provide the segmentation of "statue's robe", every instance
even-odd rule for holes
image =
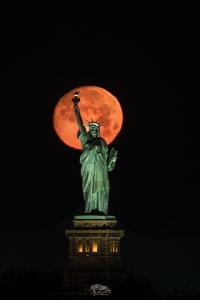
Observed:
[[[80,162],[82,165],[81,169],[82,183],[83,194],[85,202],[85,213],[89,213],[93,210],[97,210],[106,214],[108,214],[109,190],[110,188],[108,175],[108,171],[110,171],[114,168],[114,164],[111,164],[108,169],[108,162],[109,152],[107,144],[105,140],[100,137],[94,139],[86,130],[83,125],[82,130],[78,132],[78,137],[81,142],[83,151],[80,158]]]

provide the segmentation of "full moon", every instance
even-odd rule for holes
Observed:
[[[82,149],[81,144],[77,137],[78,126],[74,112],[74,105],[72,101],[73,96],[76,91],[80,91],[79,95],[80,101],[78,104],[84,124],[87,124],[90,120],[101,122],[104,126],[100,126],[100,133],[101,137],[105,139],[108,145],[112,142],[120,131],[122,126],[123,119],[123,115],[121,107],[116,97],[106,90],[100,87],[94,86],[82,86],[74,89],[63,95],[55,107],[54,112],[53,119],[53,123],[55,131],[61,140],[67,145],[73,148],[78,149]]]

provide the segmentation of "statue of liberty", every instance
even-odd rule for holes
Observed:
[[[78,137],[81,143],[83,151],[80,158],[81,167],[82,185],[83,195],[85,202],[85,214],[103,214],[108,215],[109,209],[108,210],[109,195],[109,191],[110,187],[109,182],[108,173],[114,169],[117,156],[117,152],[113,147],[109,152],[108,146],[106,142],[100,135],[100,127],[102,124],[97,121],[90,120],[92,121],[85,125],[89,127],[89,131],[87,131],[83,123],[82,119],[78,105],[78,101],[81,101],[78,97],[78,92],[76,92],[72,100],[74,103],[74,110],[76,117],[79,129],[78,130]]]

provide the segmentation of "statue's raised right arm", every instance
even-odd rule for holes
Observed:
[[[83,125],[83,123],[82,118],[80,113],[80,109],[77,104],[74,104],[74,110],[76,117],[78,125],[80,131],[82,131]]]

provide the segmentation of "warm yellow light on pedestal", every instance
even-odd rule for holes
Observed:
[[[97,241],[92,241],[92,252],[97,252]]]
[[[90,243],[88,239],[85,244],[85,252],[89,252],[90,250]]]
[[[118,245],[116,241],[111,241],[110,246],[110,252],[118,252]]]
[[[83,252],[83,248],[82,241],[78,241],[78,252]]]

